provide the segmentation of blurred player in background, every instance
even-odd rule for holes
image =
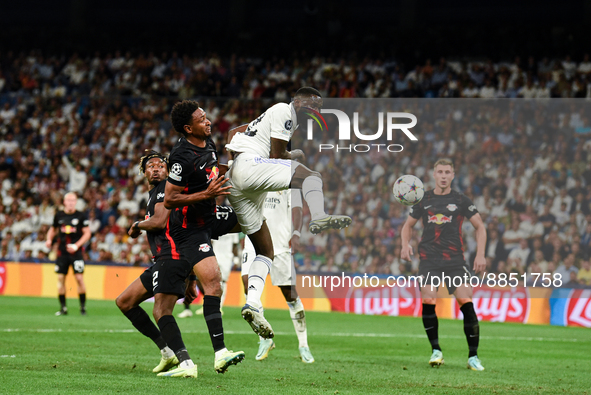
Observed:
[[[299,245],[300,230],[302,225],[302,202],[300,189],[267,193],[264,205],[263,213],[268,223],[269,230],[273,236],[273,248],[275,254],[270,272],[272,284],[280,288],[286,300],[299,343],[299,350],[302,361],[306,363],[313,363],[314,359],[310,351],[307,340],[307,331],[304,307],[297,293],[295,286],[295,271],[293,256]],[[255,249],[247,236],[243,253],[242,277],[245,291],[248,286],[248,275],[250,267],[256,255]],[[273,339],[266,339],[260,336],[259,350],[256,356],[256,360],[264,360],[275,346]]]
[[[82,315],[86,315],[86,310],[85,306],[86,298],[86,289],[83,276],[85,265],[82,253],[82,248],[91,239],[91,232],[89,226],[89,222],[85,214],[76,210],[77,196],[74,192],[70,192],[64,195],[63,203],[64,207],[63,211],[58,211],[55,215],[52,226],[48,230],[46,238],[46,246],[51,249],[54,238],[57,234],[57,242],[58,248],[55,268],[58,278],[57,277],[58,296],[61,308],[55,315],[67,315],[65,278],[71,265],[77,282],[80,304],[80,310]]]
[[[401,235],[402,241],[401,258],[410,261],[413,252],[409,242],[411,238],[412,229],[419,219],[423,220],[424,231],[418,249],[420,258],[419,275],[423,276],[423,285],[421,289],[423,324],[432,348],[432,355],[429,362],[430,366],[441,366],[444,362],[443,355],[438,339],[438,321],[435,309],[437,297],[437,287],[432,285],[432,277],[438,277],[440,281],[444,274],[449,280],[445,282],[450,295],[454,294],[464,317],[464,330],[469,348],[468,369],[480,371],[484,370],[478,357],[477,352],[479,341],[479,325],[472,301],[472,289],[469,282],[472,273],[464,257],[462,234],[462,225],[464,218],[469,219],[476,231],[477,249],[473,269],[477,273],[483,271],[486,266],[485,256],[486,230],[480,215],[472,201],[464,195],[451,189],[451,184],[454,178],[454,167],[450,160],[442,159],[435,162],[433,176],[436,183],[435,189],[426,192],[424,198],[410,210],[410,214],[403,227]],[[469,279],[457,288],[452,283],[454,277],[465,278]]]
[[[328,229],[340,229],[350,225],[352,219],[346,216],[325,214],[324,205],[323,184],[320,173],[312,171],[294,160],[305,158],[301,150],[286,151],[294,131],[298,128],[298,114],[307,108],[317,111],[322,107],[322,96],[315,88],[303,87],[298,90],[291,104],[279,103],[273,106],[248,125],[244,125],[230,132],[226,149],[234,155],[234,161],[229,173],[232,190],[229,200],[236,211],[243,232],[248,235],[257,253],[249,269],[246,305],[242,308],[242,315],[256,333],[265,338],[272,338],[274,334],[271,326],[262,314],[261,296],[267,275],[271,269],[274,254],[272,238],[263,214],[263,206],[267,191],[281,191],[291,188],[301,189],[311,213],[310,231],[316,234]]]
[[[146,210],[146,219],[142,221],[136,221],[129,230],[130,237],[137,238],[142,230],[146,232],[155,264],[143,272],[116,300],[117,306],[139,332],[152,340],[161,351],[161,361],[153,370],[154,374],[164,372],[179,364],[179,360],[175,352],[182,358],[186,352],[180,332],[169,330],[162,332],[153,322],[143,308],[138,305],[155,294],[168,293],[176,294],[180,291],[164,282],[163,278],[166,273],[161,270],[163,264],[170,265],[171,259],[171,244],[169,239],[166,235],[170,211],[164,207],[164,193],[166,181],[168,174],[168,164],[165,156],[155,151],[151,151],[140,159],[140,173],[144,174],[149,185],[149,197]],[[160,315],[158,307],[160,300],[160,295],[155,298],[154,317],[158,323]],[[187,284],[184,296],[188,301],[191,297],[191,291],[195,284]],[[168,347],[167,339],[173,348]],[[188,282],[195,282],[194,278]],[[195,367],[195,378],[197,373]]]
[[[171,121],[176,131],[182,135],[171,151],[170,158],[170,171],[165,190],[165,206],[171,210],[171,227],[166,232],[173,242],[173,256],[189,263],[173,274],[179,278],[194,273],[198,278],[204,290],[204,315],[215,354],[214,369],[219,373],[224,373],[229,366],[239,363],[244,359],[244,351],[234,352],[225,348],[223,324],[220,308],[222,291],[220,270],[212,247],[211,240],[227,233],[239,232],[240,228],[234,210],[230,207],[221,207],[216,205],[215,197],[229,194],[229,187],[223,185],[228,181],[223,176],[228,166],[218,164],[216,147],[211,137],[211,122],[207,119],[206,114],[196,101],[185,100],[174,105],[171,114]],[[162,318],[172,325],[178,327],[170,309]],[[183,370],[190,372],[192,363],[186,364],[181,363],[176,371],[181,375]]]

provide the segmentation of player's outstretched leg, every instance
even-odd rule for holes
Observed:
[[[430,304],[422,303],[422,316],[423,324],[432,348],[432,355],[429,361],[429,365],[433,367],[442,365],[444,364],[444,360],[441,348],[438,339],[438,321],[434,304]]]
[[[294,173],[290,187],[295,188],[301,188],[303,197],[306,201],[310,209],[311,219],[309,226],[309,231],[313,234],[318,234],[325,230],[332,229],[341,229],[349,226],[352,221],[350,217],[343,215],[330,215],[325,212],[324,205],[323,182],[320,173],[314,172],[302,165],[298,165]]]
[[[477,355],[478,346],[479,344],[479,322],[472,302],[468,302],[463,304],[460,308],[464,316],[464,330],[469,348],[469,357],[466,368],[477,371],[482,371],[484,369]]]

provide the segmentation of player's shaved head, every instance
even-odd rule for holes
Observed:
[[[320,92],[316,89],[312,87],[302,87],[296,92],[295,97],[306,97],[315,96],[322,97]]]
[[[173,107],[171,113],[171,120],[174,128],[177,132],[182,134],[186,136],[186,132],[183,127],[190,124],[192,119],[192,114],[199,108],[199,104],[197,101],[189,100],[184,100],[181,102],[177,102]]]
[[[312,108],[318,111],[323,105],[323,100],[320,92],[316,89],[312,87],[301,87],[296,93],[294,97],[294,102],[297,103],[297,108],[304,107]]]
[[[67,214],[72,213],[75,211],[76,203],[77,205],[77,200],[78,198],[76,193],[74,192],[69,192],[64,195],[63,205],[64,203],[64,210]]]

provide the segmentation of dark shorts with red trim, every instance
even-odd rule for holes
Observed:
[[[454,293],[458,286],[465,284],[470,284],[470,278],[474,275],[468,264],[463,260],[450,261],[438,260],[431,260],[425,261],[421,260],[419,264],[419,276],[423,276],[423,285],[429,284],[432,285],[445,285],[450,296]]]
[[[145,270],[140,276],[140,280],[145,288],[152,296],[158,293],[177,295],[180,298],[184,297],[186,286],[185,279],[191,274],[193,266],[185,260],[167,259],[158,259],[153,265]]]
[[[197,231],[191,231],[183,242],[175,245],[180,254],[180,258],[188,261],[193,265],[207,258],[215,255],[211,243],[211,239],[217,239],[222,236],[229,233],[239,223],[235,212],[232,207],[226,206],[218,206],[216,212],[216,217],[211,226],[202,228]]]

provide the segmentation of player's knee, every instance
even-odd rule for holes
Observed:
[[[123,294],[122,294],[117,297],[115,302],[116,302],[117,307],[124,313],[128,311],[132,308],[129,298],[128,298]]]
[[[457,301],[460,307],[460,308],[467,304],[472,302],[472,299],[470,298],[457,298]]]
[[[154,307],[152,313],[153,316],[156,323],[157,323],[164,314],[162,309],[161,306],[154,305]]]
[[[427,304],[434,305],[436,304],[436,298],[423,298],[422,301],[423,304]]]
[[[222,289],[220,281],[210,281],[208,285],[206,286],[204,285],[205,294],[214,296],[221,297],[222,293]]]

